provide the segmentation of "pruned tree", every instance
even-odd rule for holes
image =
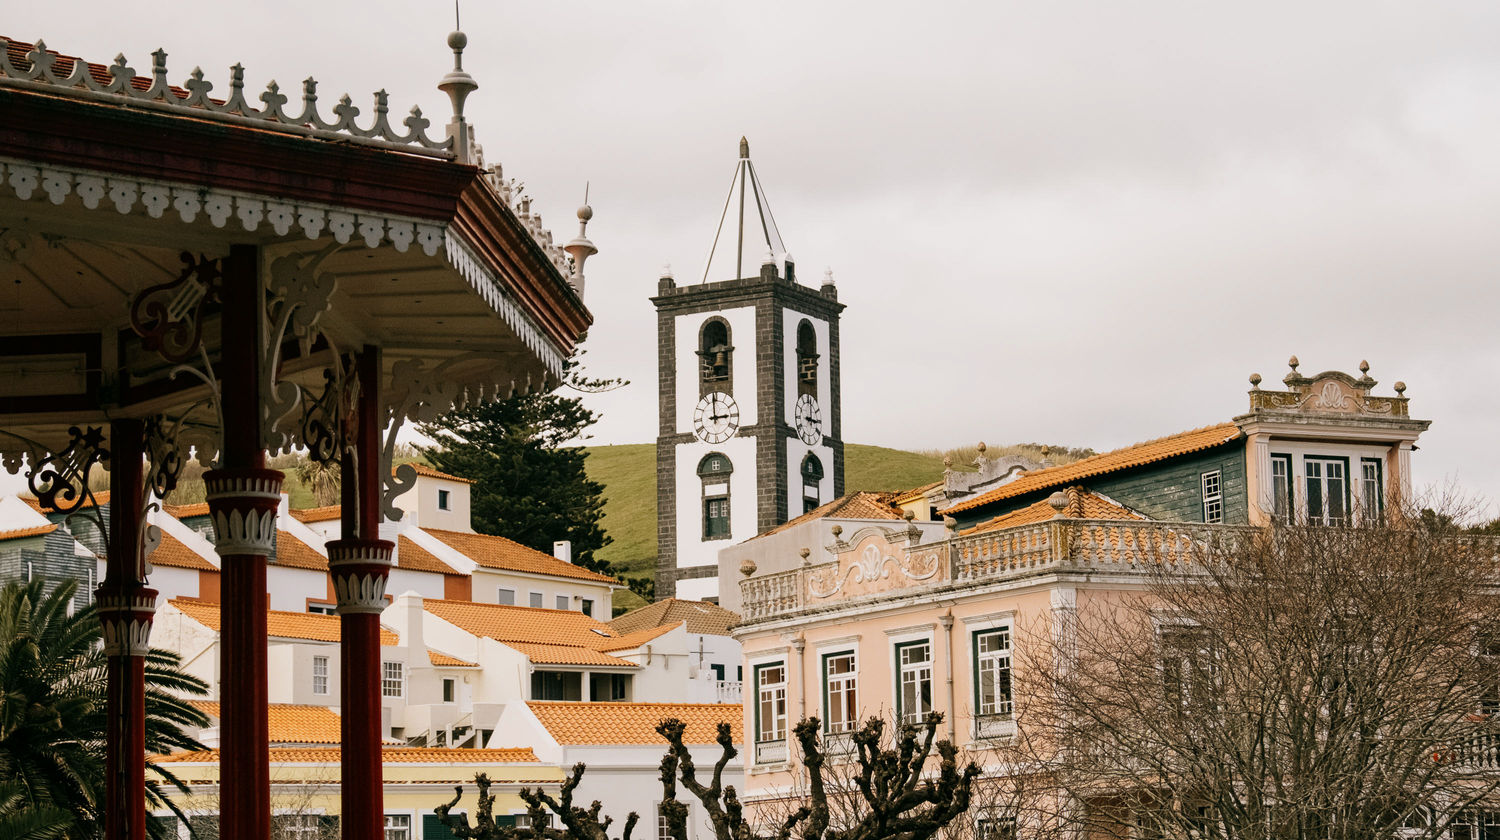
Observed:
[[[1030,766],[1057,786],[1057,824],[1096,837],[1183,837],[1213,840],[1353,840],[1444,837],[1476,804],[1492,799],[1500,782],[1500,626],[1496,613],[1496,542],[1433,526],[1431,516],[1366,527],[1281,527],[1222,531],[1218,540],[1201,539],[1189,563],[1165,557],[1137,568],[1143,588],[1082,599],[1072,620],[1036,625],[1020,638],[1018,735],[1012,766]]]
[[[972,761],[960,769],[957,749],[949,740],[934,741],[942,714],[932,713],[919,725],[908,724],[898,727],[893,744],[886,744],[884,720],[873,718],[852,735],[857,748],[856,792],[831,792],[825,778],[826,766],[817,718],[804,719],[795,730],[808,780],[808,801],[792,809],[769,834],[762,834],[732,785],[723,784],[724,772],[739,753],[727,722],[718,725],[716,741],[721,749],[707,784],[701,782],[688,745],[684,741],[685,725],[674,717],[661,721],[656,728],[669,745],[660,765],[663,790],[661,810],[669,835],[680,840],[688,838],[688,806],[678,799],[678,783],[705,808],[717,840],[925,840],[934,836],[969,807],[974,782],[980,771]],[[465,815],[451,815],[464,794],[461,786],[453,800],[436,808],[437,817],[459,840],[561,840],[568,837],[609,840],[610,818],[601,816],[597,800],[587,810],[573,805],[573,794],[586,769],[582,763],[575,765],[556,799],[539,789],[523,789],[520,794],[531,810],[530,827],[496,825],[489,779],[483,773],[475,778],[480,791],[473,827]],[[857,818],[845,827],[830,827],[831,806],[837,796],[858,796]],[[627,817],[620,840],[629,840],[639,817],[634,811]],[[555,814],[564,829],[544,826],[548,814]]]

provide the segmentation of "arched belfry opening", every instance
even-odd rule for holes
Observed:
[[[732,350],[730,326],[723,318],[713,318],[705,322],[701,330],[698,354],[700,361],[700,392],[705,393],[716,391],[729,392],[732,388]]]
[[[803,319],[797,329],[796,345],[798,394],[816,397],[819,373],[819,358],[816,333],[810,321]]]

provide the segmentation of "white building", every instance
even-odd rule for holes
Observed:
[[[623,614],[610,622],[610,626],[620,633],[627,634],[681,623],[686,634],[688,658],[688,689],[682,698],[691,703],[741,703],[742,668],[740,643],[730,635],[730,629],[741,621],[738,614],[712,603],[668,598]]]

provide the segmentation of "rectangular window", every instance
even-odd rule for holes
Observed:
[[[314,695],[327,695],[329,691],[329,658],[325,656],[314,656],[312,660],[312,690]]]
[[[540,592],[529,592],[529,606],[533,608],[542,608],[544,604],[544,595]]]
[[[757,666],[755,670],[757,697],[756,742],[781,741],[785,739],[787,728],[787,697],[786,670],[783,663]]]
[[[1222,475],[1221,471],[1216,470],[1201,474],[1200,478],[1202,499],[1203,521],[1207,523],[1223,523],[1223,512]]]
[[[930,642],[923,641],[897,645],[896,649],[899,677],[899,686],[897,716],[902,723],[919,723],[932,708],[932,667]]]
[[[455,702],[456,692],[456,679],[452,678],[444,678],[442,682],[442,692],[443,702],[448,703]]]
[[[272,835],[285,840],[317,840],[321,828],[319,815],[295,814],[272,815],[271,821]]]
[[[1208,632],[1201,627],[1182,624],[1161,626],[1158,631],[1165,694],[1170,704],[1183,708],[1209,701],[1217,691],[1217,670]]]
[[[382,696],[399,698],[404,696],[403,664],[399,662],[382,662]]]
[[[669,819],[663,812],[662,803],[658,803],[657,810],[657,831],[656,836],[657,840],[674,840],[671,830]]]
[[[574,672],[532,671],[532,700],[545,701],[582,701],[582,674]]]
[[[1273,455],[1271,459],[1271,481],[1274,519],[1288,525],[1292,520],[1292,504],[1291,455]]]
[[[1383,517],[1383,506],[1384,502],[1383,487],[1382,463],[1379,459],[1365,458],[1360,461],[1361,472],[1360,481],[1361,517],[1365,522],[1372,523],[1380,521]]]
[[[717,663],[709,665],[712,671],[716,680],[722,681],[726,679],[726,670],[725,665]]]
[[[561,610],[568,610],[569,601],[568,596],[564,595],[555,595],[555,601],[556,609]]]
[[[1342,525],[1347,523],[1348,488],[1347,483],[1347,460],[1341,459],[1308,457],[1304,461],[1308,523],[1316,525]]]
[[[1452,840],[1500,840],[1500,812],[1488,811],[1466,811],[1455,817],[1451,824]]]
[[[451,509],[450,494],[450,490],[440,489],[437,492],[437,506],[439,510],[447,511]]]
[[[384,818],[384,840],[412,840],[411,823],[411,816],[403,814],[386,814]]]
[[[973,634],[975,658],[976,707],[980,716],[1009,716],[1012,712],[1011,632],[1008,628],[977,631]]]
[[[820,506],[819,500],[815,496],[807,495],[804,498],[804,506],[803,513],[811,512]]]
[[[522,829],[533,827],[532,815],[529,812],[525,813],[519,813],[514,815],[514,827]],[[546,828],[552,825],[552,813],[542,813],[540,821],[540,828]]]
[[[730,537],[729,498],[722,496],[704,499],[704,539],[726,539]]]
[[[585,615],[593,617],[593,613],[594,601],[591,599],[581,599],[581,612]]]
[[[323,602],[308,602],[307,609],[309,613],[328,615],[333,615],[337,613],[337,608],[335,604]]]
[[[497,603],[503,605],[514,605],[516,602],[516,590],[508,588],[499,588],[497,595]]]
[[[976,840],[1016,840],[1016,817],[998,814],[990,810],[975,820],[975,834]]]
[[[857,676],[855,655],[853,651],[823,655],[826,731],[832,733],[850,731],[856,728],[858,717],[857,692]]]

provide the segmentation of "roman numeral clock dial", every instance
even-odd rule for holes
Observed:
[[[816,445],[822,440],[821,425],[822,418],[821,411],[814,397],[804,394],[797,401],[794,412],[798,436],[805,443],[809,445]]]
[[[722,392],[713,392],[700,399],[695,410],[694,427],[696,435],[702,440],[709,443],[720,443],[734,436],[739,426],[739,410],[732,396]]]

